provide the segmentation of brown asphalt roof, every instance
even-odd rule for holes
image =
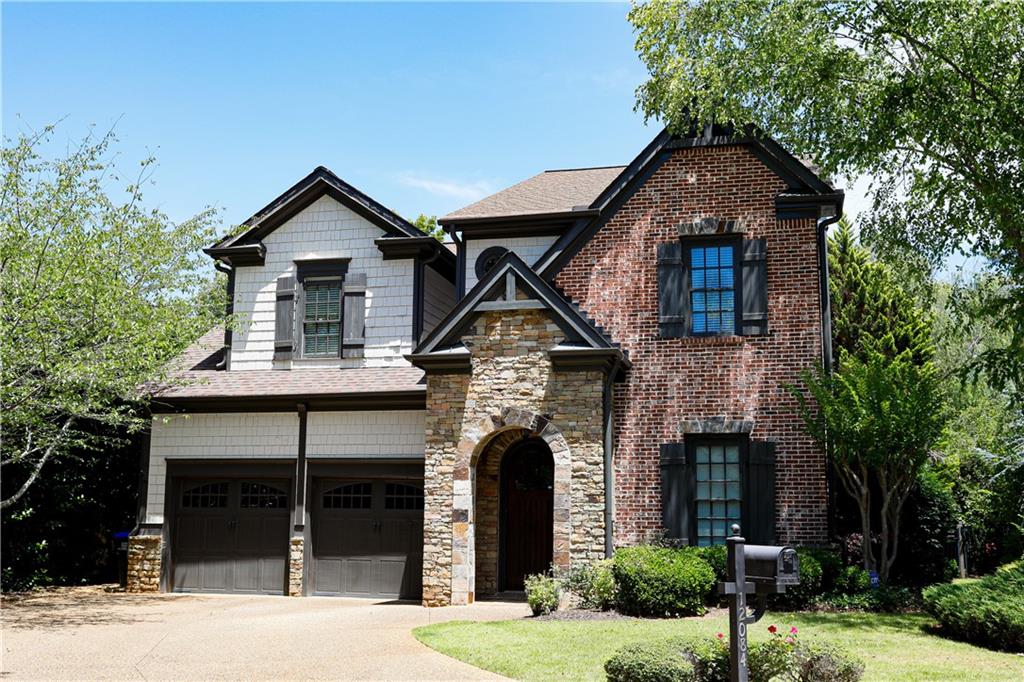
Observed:
[[[545,171],[447,215],[439,220],[445,222],[470,219],[569,212],[578,206],[589,206],[600,194],[624,170],[624,166],[554,170]]]
[[[401,392],[425,392],[424,371],[415,367],[395,367],[340,369],[252,370],[219,371],[214,368],[223,356],[223,329],[215,328],[202,337],[178,358],[175,377],[183,383],[165,387],[154,392],[154,401],[193,398],[348,395]]]

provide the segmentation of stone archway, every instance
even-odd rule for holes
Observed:
[[[497,485],[497,469],[501,458],[485,456],[493,445],[498,445],[503,450],[512,443],[525,437],[542,439],[551,451],[554,464],[553,493],[552,564],[568,567],[570,559],[570,492],[572,472],[569,447],[564,437],[548,416],[524,409],[506,407],[464,428],[456,452],[456,461],[453,470],[452,579],[451,604],[470,603],[475,597],[479,578],[481,592],[493,593],[497,588],[497,506],[489,500],[497,500],[490,484]],[[482,541],[480,560],[487,561],[481,572],[477,554],[477,537]],[[485,501],[481,508],[477,501]],[[483,530],[478,537],[477,528]]]

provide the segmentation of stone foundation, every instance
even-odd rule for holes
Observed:
[[[294,597],[303,596],[304,543],[304,539],[300,537],[291,538],[289,550],[289,556],[288,595]]]
[[[137,593],[158,592],[160,588],[160,582],[162,563],[162,540],[160,535],[140,535],[130,537],[128,541],[127,591]]]
[[[428,374],[426,425],[423,602],[427,607],[471,603],[478,589],[483,593],[496,590],[498,503],[496,497],[498,464],[510,431],[517,440],[525,435],[542,438],[551,449],[555,467],[554,484],[553,564],[567,567],[572,561],[604,558],[603,372],[595,369],[554,372],[548,351],[565,340],[564,334],[545,311],[538,310],[484,312],[461,339],[471,353],[470,374]]]

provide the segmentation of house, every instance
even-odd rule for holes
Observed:
[[[829,360],[829,324],[823,230],[840,215],[843,194],[770,139],[708,127],[683,136],[662,132],[626,166],[546,171],[442,218],[455,253],[322,167],[317,169],[245,222],[246,229],[206,250],[229,276],[230,307],[240,320],[235,331],[209,334],[181,359],[184,382],[158,391],[147,452],[138,530],[130,542],[130,589],[420,598],[427,605],[466,604],[480,597],[521,589],[526,574],[608,556],[613,549],[664,534],[697,545],[720,543],[736,522],[750,541],[814,544],[826,541],[828,489],[824,454],[803,431],[787,386],[805,369]]]

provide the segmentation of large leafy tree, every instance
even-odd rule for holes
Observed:
[[[168,380],[169,361],[213,323],[214,308],[196,295],[208,287],[209,273],[198,248],[212,241],[214,216],[209,210],[178,224],[142,204],[142,187],[150,178],[153,160],[143,161],[136,176],[123,184],[109,160],[113,136],[90,137],[58,159],[44,159],[40,150],[53,140],[52,127],[40,132],[6,141],[2,152],[3,182],[0,192],[0,289],[4,309],[0,317],[0,385],[3,491],[0,510],[15,506],[32,486],[89,451],[98,457],[122,444],[124,436],[144,426],[145,384]]]
[[[651,76],[638,90],[638,105],[648,117],[661,118],[678,130],[699,122],[731,123],[755,135],[761,130],[800,154],[812,156],[826,173],[870,177],[873,207],[863,227],[893,247],[912,247],[936,264],[962,249],[985,256],[999,281],[982,310],[1004,333],[1004,345],[985,349],[979,363],[1000,386],[1019,391],[1024,367],[1024,130],[1024,3],[970,0],[833,0],[652,0],[634,6],[629,16],[637,31],[636,47]]]

